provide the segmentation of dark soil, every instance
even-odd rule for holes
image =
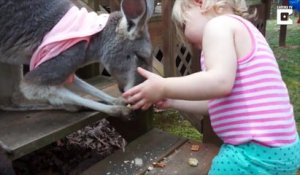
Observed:
[[[17,175],[41,175],[39,174],[48,175],[48,174],[55,175],[66,175],[77,174],[93,164],[101,160],[112,153],[116,150],[120,149],[124,149],[126,142],[116,131],[109,123],[106,119],[104,119],[92,125],[88,126],[83,129],[73,133],[66,137],[50,145],[39,150],[14,161],[13,165]]]

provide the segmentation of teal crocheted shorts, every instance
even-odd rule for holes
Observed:
[[[294,143],[287,146],[272,148],[259,145],[254,143],[250,143],[238,145],[223,144],[217,156],[213,160],[209,175],[295,175],[300,167],[300,143],[299,139]]]

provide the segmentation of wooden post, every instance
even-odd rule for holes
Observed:
[[[270,0],[262,0],[262,1],[265,5],[265,11],[264,9],[265,13],[265,20],[270,19],[271,4],[273,2]]]
[[[200,71],[200,66],[201,68],[200,62],[201,50],[197,49],[193,49],[192,52],[193,52],[192,55],[193,53],[192,58],[191,69],[192,73],[194,73]]]
[[[111,0],[109,1],[110,7],[111,12],[120,10],[120,0]]]
[[[176,48],[175,29],[172,22],[171,17],[172,9],[174,1],[175,0],[165,0],[163,1],[162,2],[162,24],[165,26],[162,26],[163,34],[163,45],[162,49],[164,54],[164,58],[163,62],[164,68],[164,73],[166,77],[176,75],[176,68],[174,60],[174,48]]]
[[[95,11],[99,11],[100,0],[88,0],[88,5],[94,9]]]
[[[111,124],[122,136],[127,142],[131,142],[132,141],[138,137],[144,134],[153,128],[153,109],[150,109],[146,111],[138,111],[134,112],[133,117],[134,118],[130,121],[123,121],[119,118],[113,117],[108,118],[108,119]]]
[[[287,29],[287,25],[282,25],[280,26],[279,41],[279,46],[283,47],[286,46],[286,37]]]
[[[279,41],[279,46],[283,47],[286,46],[286,37],[287,29],[287,25],[280,25]],[[283,4],[281,5],[286,5],[287,7],[288,3],[288,0],[283,0]]]
[[[99,65],[100,67],[99,63],[95,63],[85,66],[84,67],[77,70],[76,73],[80,78],[85,79],[89,79],[93,77],[97,76],[103,72],[100,72],[99,69]]]
[[[208,115],[205,115],[202,121],[202,126],[203,130],[202,135],[203,133],[203,143],[207,143],[214,144],[218,146],[220,146],[223,142],[216,134],[213,130],[212,128],[210,119]]]

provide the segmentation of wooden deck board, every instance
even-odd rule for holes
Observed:
[[[218,152],[218,147],[214,145],[208,144],[202,144],[194,142],[188,141],[190,142],[187,142],[167,157],[166,157],[164,163],[165,161],[166,166],[163,168],[155,168],[152,170],[145,173],[143,174],[148,175],[185,175],[183,174],[190,175],[206,175],[208,172],[210,168],[212,159]],[[190,166],[188,163],[189,158],[196,158],[199,162],[198,166],[194,167]],[[200,147],[199,151],[191,151],[191,145],[196,144],[200,146]]]
[[[197,142],[190,141],[181,137],[174,136],[158,129],[152,129],[152,130],[127,145],[125,152],[117,151],[108,157],[92,166],[79,175],[96,175],[100,174],[113,175],[175,175],[203,175],[207,174],[210,168],[212,159],[219,152],[219,147],[211,144],[204,144]],[[188,158],[196,158],[199,162],[198,166],[193,167],[188,164]],[[158,167],[154,166],[153,162],[165,162],[165,167]],[[143,162],[141,166],[137,166],[135,162],[135,158],[140,158]],[[200,149],[197,151],[191,151],[191,145],[199,145]],[[149,170],[149,166],[154,169]]]

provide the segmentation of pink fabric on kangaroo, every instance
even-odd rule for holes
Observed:
[[[80,9],[74,6],[68,11],[65,15],[53,28],[50,32],[45,35],[41,44],[34,53],[31,59],[30,66],[30,70],[33,70],[41,64],[55,57],[72,46],[81,41],[85,41],[89,42],[91,36],[96,33],[100,32],[105,26],[108,20],[109,14],[105,14],[99,15],[94,12],[89,12],[84,8]],[[71,83],[74,79],[74,74],[67,79],[66,83]]]

